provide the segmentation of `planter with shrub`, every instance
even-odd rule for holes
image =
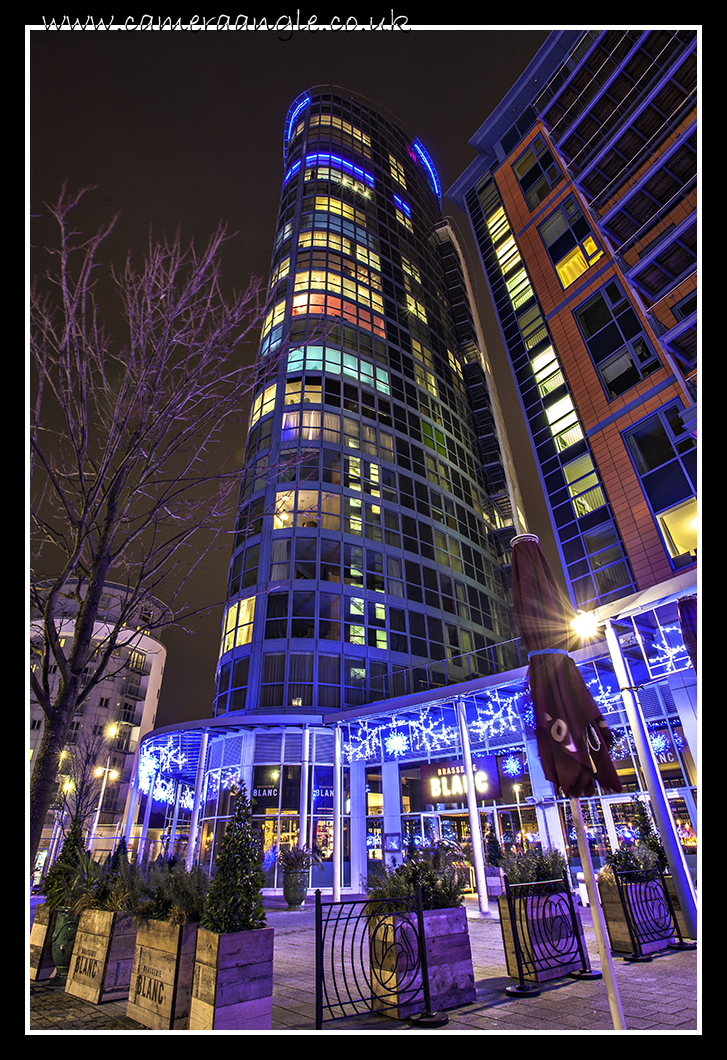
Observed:
[[[518,989],[526,990],[525,982],[544,982],[569,975],[594,976],[590,968],[580,917],[572,895],[566,858],[558,849],[508,855],[503,862],[505,892],[497,898],[508,974],[520,981],[520,988],[511,988],[511,993]]]
[[[597,883],[611,948],[615,953],[623,955],[628,960],[649,960],[652,954],[666,949],[684,941],[686,930],[675,886],[672,878],[663,874],[657,853],[645,845],[638,844],[635,848],[623,848],[607,857],[605,866],[598,875]]]
[[[216,869],[205,898],[201,924],[197,936],[189,1025],[191,1030],[269,1030],[272,1026],[272,998],[274,929],[266,926],[266,916],[262,901],[263,873],[261,843],[254,831],[250,804],[243,786],[236,792],[234,813],[225,830],[216,863]]]
[[[54,977],[62,981],[67,978],[81,911],[86,898],[100,867],[85,851],[81,820],[73,820],[66,835],[59,855],[43,881],[42,890],[46,900],[37,908],[31,939],[31,979]]]
[[[420,892],[424,938],[424,962],[428,976],[429,1000],[431,1010],[445,1010],[475,1001],[474,973],[464,897],[469,875],[464,858],[453,844],[441,843],[429,850],[419,851],[410,848],[402,865],[384,869],[380,877],[369,885],[369,949],[374,1010],[397,1019],[404,1019],[426,1010],[418,929],[417,901]]]
[[[199,869],[187,870],[179,864],[171,861],[153,863],[141,885],[141,900],[134,915],[138,925],[127,1007],[127,1016],[149,1029],[171,1030],[188,1028],[189,1023],[196,941],[207,885],[206,875]]]
[[[82,903],[86,907],[81,911],[66,987],[66,992],[95,1004],[128,997],[137,931],[133,915],[139,898],[139,875],[135,867],[130,865],[125,843],[122,839],[115,852],[101,868]]]

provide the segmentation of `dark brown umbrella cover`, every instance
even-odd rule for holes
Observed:
[[[678,611],[680,626],[684,644],[695,672],[697,671],[698,640],[697,635],[697,598],[693,595],[679,598],[678,605]]]
[[[517,626],[528,653],[528,677],[535,718],[537,747],[545,776],[570,799],[597,794],[596,780],[604,793],[618,793],[623,789],[609,753],[613,738],[577,666],[568,653],[573,634],[571,629],[572,609],[558,586],[534,535],[523,535],[513,540],[513,596]]]

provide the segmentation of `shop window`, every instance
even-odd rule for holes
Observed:
[[[617,283],[612,282],[577,310],[575,315],[588,349],[608,395],[612,399],[620,395],[660,367],[660,362],[646,337],[644,329],[634,308]]]

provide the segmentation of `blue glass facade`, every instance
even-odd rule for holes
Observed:
[[[505,645],[514,638],[509,600],[508,543],[514,533],[511,497],[482,359],[484,353],[467,295],[467,282],[455,232],[442,218],[440,186],[434,165],[422,144],[387,116],[339,89],[317,89],[294,100],[285,123],[283,183],[259,353],[265,379],[252,399],[244,474],[223,628],[215,712],[328,711],[423,687],[416,668],[435,662],[464,677],[506,668],[516,662]]]

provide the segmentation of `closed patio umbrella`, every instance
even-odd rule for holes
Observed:
[[[569,799],[578,837],[579,848],[614,1027],[625,1029],[603,914],[600,904],[579,798],[596,794],[598,784],[604,793],[619,793],[622,787],[609,753],[613,738],[579,670],[567,651],[572,641],[572,609],[559,588],[535,535],[525,534],[512,539],[513,600],[518,630],[528,654],[528,678],[535,717],[538,753],[546,778]]]
[[[697,633],[697,599],[695,594],[678,599],[678,614],[683,641],[693,667],[696,674],[697,668],[698,640]]]

